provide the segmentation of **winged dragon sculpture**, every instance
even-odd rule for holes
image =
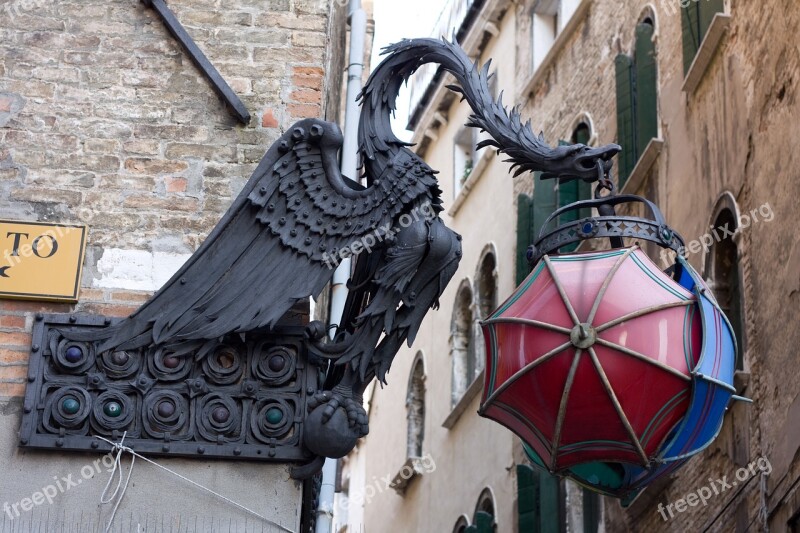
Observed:
[[[333,341],[327,341],[323,324],[312,322],[306,330],[317,354],[330,361],[324,388],[309,401],[311,413],[305,423],[306,446],[320,456],[341,456],[351,449],[357,438],[368,433],[367,417],[361,405],[363,390],[374,377],[383,382],[400,345],[412,342],[428,309],[437,307],[440,296],[456,271],[461,255],[461,237],[446,227],[439,214],[443,208],[435,171],[391,132],[390,120],[401,85],[424,63],[437,63],[456,78],[460,86],[448,86],[466,100],[473,110],[468,125],[487,131],[493,137],[481,143],[507,155],[516,172],[541,171],[549,178],[597,180],[598,165],[607,172],[619,147],[560,146],[551,148],[523,122],[517,109],[505,110],[500,96],[495,102],[489,89],[489,62],[480,71],[458,45],[445,40],[407,39],[386,48],[387,56],[370,77],[361,95],[362,109],[358,133],[366,187],[340,174],[338,156],[343,140],[338,125],[316,119],[299,120],[271,147],[221,221],[186,264],[148,301],[130,317],[98,331],[64,333],[76,340],[95,341],[98,352],[156,346],[167,347],[177,355],[204,356],[215,339],[231,334],[240,334],[274,325],[297,302],[320,293],[332,277],[331,259],[366,238],[380,243],[359,255],[354,263],[342,326]]]

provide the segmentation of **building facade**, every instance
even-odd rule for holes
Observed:
[[[118,318],[130,314],[171,276],[208,235],[242,187],[269,146],[295,121],[307,117],[339,118],[345,46],[346,3],[323,0],[280,0],[258,1],[171,0],[167,6],[250,112],[245,124],[235,118],[147,2],[9,0],[0,7],[0,227],[9,220],[87,225],[87,246],[77,304],[0,299],[0,525],[0,531],[102,530],[110,516],[112,506],[98,503],[109,473],[105,467],[92,473],[84,468],[96,455],[35,451],[17,448],[32,344],[32,329],[38,313],[92,314]],[[116,518],[115,530],[268,531],[272,526],[139,460]],[[292,530],[299,529],[302,485],[290,479],[286,465],[233,461],[199,461],[195,459],[163,459],[170,468]],[[63,486],[58,480],[70,477],[81,485]],[[43,498],[53,486],[59,493]]]
[[[411,118],[419,153],[438,171],[447,207],[446,222],[465,237],[462,263],[438,310],[429,315],[414,345],[396,358],[388,388],[374,390],[370,414],[371,434],[359,448],[366,464],[361,491],[366,531],[485,531],[487,513],[497,531],[796,531],[800,526],[798,407],[800,394],[794,375],[800,364],[795,356],[800,250],[792,225],[800,186],[793,175],[798,155],[786,142],[798,117],[798,50],[794,33],[800,9],[787,0],[750,3],[725,0],[669,1],[532,0],[519,2],[463,2],[453,11],[464,13],[452,28],[467,52],[482,62],[492,56],[505,103],[522,105],[522,115],[552,144],[561,141],[600,145],[617,141],[624,147],[615,164],[618,189],[647,197],[661,207],[667,221],[686,238],[688,259],[709,283],[735,329],[740,351],[736,375],[737,391],[755,402],[731,406],[718,439],[670,478],[648,488],[626,508],[614,499],[592,497],[573,485],[527,469],[518,440],[506,430],[477,416],[482,360],[478,320],[508,295],[528,271],[522,256],[550,211],[591,193],[588,189],[537,182],[529,174],[512,181],[499,157],[474,151],[476,134],[463,127],[469,109],[448,96],[434,70],[424,74]],[[670,258],[648,247],[654,261],[666,268]],[[397,491],[384,487],[380,479],[394,479]]]

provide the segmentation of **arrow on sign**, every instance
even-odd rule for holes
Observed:
[[[6,271],[12,266],[3,266],[5,267],[0,267],[0,277],[5,278],[10,278],[10,276],[6,274]]]

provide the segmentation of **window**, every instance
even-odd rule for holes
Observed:
[[[478,144],[492,137],[488,133],[477,128],[471,127],[465,127],[460,130],[455,139],[454,154],[454,198],[458,197],[467,181],[470,177],[484,154],[484,148],[478,149]],[[490,76],[488,82],[490,94],[496,99],[497,97],[497,75],[495,74]]]
[[[702,0],[704,1],[687,2],[685,6],[681,6],[684,75],[688,73],[703,40],[716,14],[724,12],[724,0]]]
[[[422,457],[422,453],[424,434],[425,406],[425,373],[422,352],[418,352],[414,362],[409,380],[406,402],[407,416],[407,458],[418,458]]]
[[[474,380],[478,373],[475,354],[475,343],[472,333],[474,321],[473,304],[473,293],[470,281],[466,278],[461,284],[457,293],[451,326],[450,350],[452,362],[452,381],[451,404],[453,408],[464,395],[468,387]]]
[[[453,533],[465,533],[469,525],[469,521],[466,516],[462,515],[458,519],[453,529]]]
[[[592,186],[582,180],[572,180],[559,183],[555,180],[540,180],[538,171],[534,176],[534,193],[532,197],[525,194],[519,195],[517,199],[517,231],[516,284],[521,284],[530,271],[526,255],[527,247],[536,241],[547,218],[559,207],[592,197]],[[588,144],[593,137],[590,120],[580,122],[573,132],[571,138],[573,143]],[[566,213],[559,217],[558,224],[562,224],[592,215],[588,209]],[[575,251],[579,243],[574,243],[561,248],[561,252]],[[554,229],[557,224],[552,222],[548,226],[548,230]],[[572,144],[560,140],[560,144]]]
[[[705,263],[704,276],[718,303],[730,322],[735,334],[738,350],[736,365],[736,370],[744,370],[743,354],[744,350],[743,338],[742,287],[739,263],[739,253],[737,244],[731,234],[738,230],[738,224],[734,199],[728,192],[720,200],[710,229],[715,240],[708,250]]]
[[[529,533],[566,533],[566,501],[564,491],[558,479],[541,470],[535,469],[528,465],[517,465],[517,507],[519,531]]]
[[[655,31],[653,17],[646,17],[636,27],[633,57],[623,54],[618,55],[615,60],[616,80],[618,143],[623,147],[618,159],[619,187],[621,189],[650,141],[658,136],[657,85],[657,69],[655,45],[653,38]]]
[[[497,276],[498,278],[496,256],[493,245],[488,245],[484,250],[478,268],[476,278],[477,282],[478,302],[478,308],[481,320],[488,318],[497,306]]]
[[[531,15],[531,71],[535,72],[541,65],[561,32],[576,10],[581,0],[541,0],[535,2]]]
[[[472,533],[493,533],[497,528],[495,520],[495,511],[494,500],[490,489],[486,488],[482,492],[478,499],[473,518],[473,525],[467,528],[465,532]]]
[[[476,141],[476,130],[473,128],[466,127],[460,131],[455,140],[454,155],[454,197],[458,196],[462,189],[464,184],[471,173],[477,160]]]

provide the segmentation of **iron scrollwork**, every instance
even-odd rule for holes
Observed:
[[[96,343],[66,339],[62,331],[98,330],[105,321],[99,317],[70,317],[55,315],[39,315],[36,320],[20,440],[21,445],[31,447],[54,447],[66,450],[105,450],[109,445],[97,439],[95,435],[117,440],[126,432],[125,442],[138,451],[175,456],[200,455],[207,457],[255,459],[286,462],[307,462],[312,455],[303,445],[302,426],[308,393],[316,390],[319,384],[317,367],[309,364],[303,325],[281,325],[270,331],[223,337],[199,361],[193,352],[179,355],[159,347],[96,352]]]

